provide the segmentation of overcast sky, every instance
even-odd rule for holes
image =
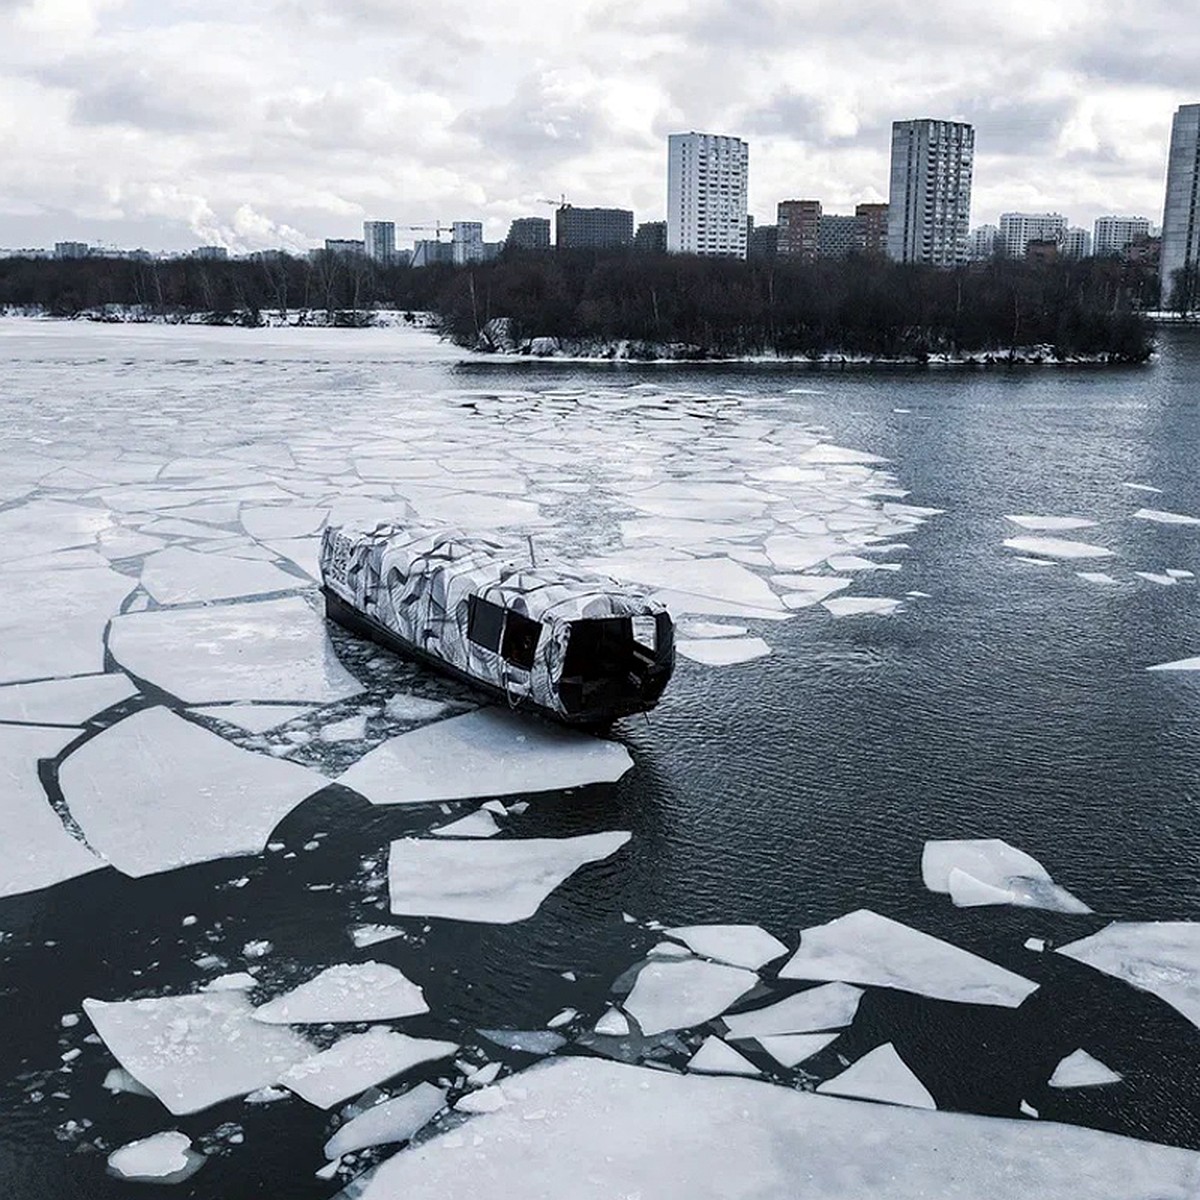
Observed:
[[[404,226],[482,218],[488,240],[501,238],[514,215],[551,215],[543,197],[632,208],[638,221],[664,216],[667,133],[691,129],[742,136],[750,142],[750,210],[759,222],[772,221],[779,198],[816,198],[835,213],[864,200],[885,200],[891,121],[928,115],[974,123],[977,149],[971,224],[995,221],[1002,210],[1061,210],[1077,225],[1113,211],[1160,218],[1170,116],[1179,103],[1200,101],[1200,18],[1189,0],[509,0],[0,0],[0,246],[45,245],[63,238],[170,249],[217,242],[235,249],[306,247],[327,236],[360,236],[363,218],[393,219]],[[424,234],[400,230],[403,245]]]

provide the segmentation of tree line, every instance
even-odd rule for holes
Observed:
[[[217,322],[260,323],[264,313],[320,313],[328,323],[362,323],[373,306],[433,312],[452,340],[478,349],[521,348],[540,338],[611,346],[623,341],[627,352],[701,357],[844,354],[917,358],[937,354],[1003,355],[1033,345],[1050,345],[1059,355],[1107,355],[1132,361],[1144,359],[1153,347],[1149,325],[1138,312],[1158,304],[1157,273],[1143,266],[1103,258],[1043,263],[997,259],[949,271],[864,256],[807,263],[776,259],[742,261],[628,252],[510,252],[491,263],[466,266],[384,267],[365,258],[322,252],[306,258],[268,254],[257,260],[0,259],[0,305],[36,307],[53,315],[70,316],[118,305],[161,317],[198,314]]]

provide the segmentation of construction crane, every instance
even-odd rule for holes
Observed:
[[[416,231],[435,232],[435,238],[440,239],[441,232],[452,233],[453,228],[452,225],[443,225],[440,221],[436,221],[434,226],[400,226],[399,228],[409,231]]]
[[[543,204],[554,206],[560,208],[565,208],[569,206],[567,198],[564,192],[558,200],[543,198],[539,198],[537,202]]]

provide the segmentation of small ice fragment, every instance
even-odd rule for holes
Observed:
[[[1150,572],[1134,571],[1135,575],[1149,582],[1164,586],[1172,586],[1176,585],[1178,581],[1170,575]]]
[[[677,652],[695,662],[710,666],[729,666],[751,661],[769,654],[771,649],[761,637],[747,638],[729,638],[681,640],[676,643]]]
[[[1003,544],[1007,547],[1029,555],[1046,557],[1054,559],[1071,559],[1105,557],[1111,557],[1114,552],[1102,546],[1060,538],[1019,536],[1005,540]]]
[[[510,815],[521,815],[528,811],[530,804],[526,801],[519,801],[509,805],[506,812]]]
[[[1039,1111],[1025,1100],[1021,1099],[1019,1106],[1019,1111],[1024,1115],[1034,1119],[1039,1119]]]
[[[763,1008],[723,1017],[730,1038],[737,1039],[752,1037],[758,1039],[770,1035],[807,1033],[821,1030],[840,1029],[853,1023],[863,991],[846,983],[834,982],[803,991]]]
[[[784,1067],[792,1068],[812,1057],[840,1036],[839,1032],[821,1033],[764,1035],[755,1039],[763,1050],[774,1058]]]
[[[1088,913],[1090,909],[1064,889],[1055,884],[1046,869],[1033,857],[999,839],[927,840],[922,855],[922,874],[925,885],[931,891],[949,895],[957,907],[1005,904],[1070,913]]]
[[[455,1111],[476,1114],[496,1112],[506,1104],[507,1100],[500,1086],[490,1086],[463,1095],[454,1105]]]
[[[264,1105],[288,1099],[292,1094],[285,1088],[274,1086],[266,1086],[248,1094],[244,1098],[245,1103],[253,1105]]]
[[[870,597],[835,597],[821,602],[823,607],[835,618],[842,618],[852,616],[869,615],[890,616],[900,607],[901,601],[894,598]]]
[[[333,1160],[313,1173],[315,1177],[324,1181],[330,1181],[335,1178],[341,1165],[340,1157]]]
[[[1133,513],[1133,517],[1161,524],[1180,525],[1200,525],[1200,518],[1165,511],[1142,508]]]
[[[1023,944],[1024,948],[1034,952],[1044,952],[1046,945],[1045,939],[1033,937],[1029,937]]]
[[[356,964],[340,964],[329,967],[307,982],[257,1008],[253,1014],[256,1020],[272,1024],[307,1024],[389,1020],[422,1014],[429,1011],[421,988],[392,965],[370,961]]]
[[[577,1010],[569,1007],[562,1010],[553,1017],[547,1023],[547,1028],[551,1029],[555,1029],[567,1024],[577,1016]]]
[[[1147,485],[1130,482],[1124,482],[1122,486],[1129,489],[1148,493],[1161,494],[1162,489]]]
[[[207,992],[232,991],[245,991],[258,985],[255,977],[246,972],[237,972],[222,975],[213,979],[204,985],[201,990]]]
[[[385,713],[389,718],[399,721],[426,721],[441,717],[446,711],[447,707],[445,703],[416,696],[398,693],[389,698],[385,704]]]
[[[496,1044],[512,1050],[533,1054],[544,1055],[550,1054],[566,1044],[566,1039],[556,1032],[543,1030],[480,1029],[480,1034]]]
[[[761,1075],[761,1071],[736,1050],[729,1046],[718,1037],[709,1035],[687,1063],[688,1071],[710,1074],[757,1076]]]
[[[1100,585],[1114,585],[1118,583],[1116,579],[1107,573],[1099,572],[1076,572],[1077,576],[1081,579],[1087,582]]]
[[[390,844],[389,877],[391,911],[399,915],[434,916],[496,924],[512,923],[530,917],[550,893],[584,865],[609,858],[630,840],[630,833],[613,831],[567,838],[511,839],[505,841],[418,839],[401,839]]]
[[[468,1084],[472,1087],[484,1087],[494,1083],[504,1067],[500,1061],[493,1061],[479,1068],[468,1076]]]
[[[498,833],[500,829],[491,810],[487,810],[486,807],[446,825],[429,830],[433,836],[444,837],[483,838],[491,837]]]
[[[1195,577],[1194,572],[1185,569],[1171,568],[1167,568],[1165,573],[1169,576],[1176,579],[1190,579]]]
[[[1088,519],[1073,517],[1039,516],[1033,515],[1006,515],[1005,520],[1029,530],[1036,531],[1066,531],[1096,526],[1096,522]]]
[[[623,1037],[629,1035],[630,1029],[628,1020],[618,1008],[611,1008],[604,1013],[595,1024],[594,1031],[597,1035],[613,1037]]]
[[[65,1063],[68,1063],[73,1061],[81,1055],[82,1051],[77,1047],[64,1052],[60,1057],[61,1061]]]
[[[918,590],[905,592],[906,598],[921,599],[931,598],[931,594]]]
[[[1039,986],[985,959],[865,908],[803,931],[799,950],[779,972],[779,978],[840,981],[894,988],[949,1001],[1017,1007]]]
[[[374,1146],[407,1141],[430,1121],[445,1105],[446,1091],[427,1082],[422,1082],[403,1094],[375,1105],[344,1123],[325,1144],[324,1151],[326,1157],[337,1160],[343,1155]]]
[[[71,1028],[76,1026],[81,1018],[78,1013],[68,1013],[62,1015],[60,1019],[60,1025],[64,1028]]]
[[[1062,1089],[1098,1086],[1120,1082],[1122,1077],[1081,1048],[1063,1058],[1057,1065],[1048,1083],[1050,1087]]]
[[[363,714],[358,714],[323,727],[320,731],[319,737],[322,742],[335,744],[339,743],[363,740],[366,736],[367,716]]]
[[[481,810],[489,812],[497,816],[507,816],[507,810],[503,802],[497,799],[493,799],[484,803]]]
[[[787,953],[787,946],[756,925],[714,925],[678,927],[666,930],[668,935],[684,942],[695,954],[735,966],[756,970]]]
[[[264,939],[250,940],[242,947],[242,953],[245,958],[256,959],[264,957],[273,950],[273,944],[268,940]]]
[[[642,968],[624,1005],[625,1010],[638,1024],[643,1034],[650,1036],[671,1029],[689,1028],[716,1017],[755,985],[758,976],[743,969],[696,959],[674,962],[652,961]]]
[[[1053,567],[1059,565],[1051,560],[1025,556],[1017,556],[1014,561],[1016,561],[1039,567]]]
[[[1187,671],[1200,670],[1200,656],[1198,656],[1156,665],[1146,668],[1151,671]]]
[[[108,1091],[114,1094],[130,1094],[154,1098],[154,1093],[136,1080],[125,1068],[117,1067],[109,1070],[104,1078],[102,1086]]]
[[[182,1182],[199,1170],[206,1161],[205,1156],[192,1150],[191,1140],[181,1132],[168,1131],[129,1143],[110,1154],[107,1161],[110,1173],[121,1179],[164,1184]]]
[[[936,1109],[936,1103],[928,1091],[896,1051],[891,1042],[877,1047],[861,1058],[840,1074],[818,1086],[818,1093],[873,1100],[923,1109]]]
[[[670,960],[678,960],[692,957],[691,951],[687,947],[673,942],[663,941],[656,944],[647,951],[647,958]]]
[[[367,924],[351,928],[350,936],[356,948],[363,949],[381,942],[404,936],[404,930],[393,926],[387,926],[376,924]]]
[[[681,622],[678,631],[683,637],[693,639],[711,639],[718,638],[739,637],[747,633],[747,627],[743,626],[694,620]]]
[[[194,915],[188,915],[182,918],[181,925],[184,927],[194,926],[197,922],[198,918]]]
[[[452,1042],[417,1038],[380,1028],[373,1028],[364,1033],[347,1035],[328,1049],[299,1062],[280,1075],[279,1082],[317,1107],[327,1109],[370,1087],[384,1082],[421,1064],[450,1056],[459,1048]]]

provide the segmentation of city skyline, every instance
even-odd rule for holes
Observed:
[[[201,10],[182,0],[0,0],[0,144],[8,169],[0,189],[0,245],[46,244],[62,238],[179,249],[206,242],[241,250],[308,247],[325,237],[356,237],[365,219],[421,224],[471,217],[483,221],[485,240],[502,239],[512,218],[546,212],[537,202],[562,193],[581,206],[630,208],[644,221],[665,217],[662,147],[670,132],[707,128],[743,138],[754,148],[748,211],[764,222],[784,197],[819,195],[830,211],[851,213],[857,203],[886,200],[891,121],[928,116],[971,123],[978,134],[972,224],[995,222],[1002,210],[1062,211],[1083,227],[1107,212],[1160,214],[1171,118],[1178,105],[1194,101],[1192,19],[1167,3],[1061,3],[1051,10],[1018,1],[998,11],[965,11],[946,0],[844,8],[817,2],[801,18],[783,1],[665,0],[650,13],[630,0],[582,0],[568,12],[539,0],[505,14],[453,1],[430,10],[401,0],[283,0],[251,9],[216,0]]]

